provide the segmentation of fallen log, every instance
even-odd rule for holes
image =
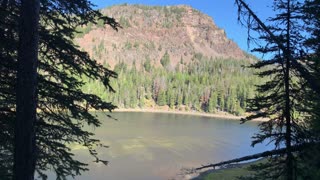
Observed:
[[[283,148],[279,149],[268,151],[247,156],[226,161],[218,162],[220,163],[211,164],[199,167],[194,169],[195,171],[209,168],[214,168],[216,167],[225,165],[235,163],[251,160],[261,158],[270,156],[277,155],[285,154],[287,149],[286,148]],[[300,150],[306,147],[306,144],[303,145],[293,146],[291,150],[291,152],[295,152]]]

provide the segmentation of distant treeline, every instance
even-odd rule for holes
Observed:
[[[240,115],[244,113],[247,105],[247,99],[253,97],[255,92],[255,84],[262,80],[253,75],[253,70],[245,67],[250,64],[248,60],[218,59],[211,59],[201,56],[201,54],[196,54],[191,62],[186,64],[182,58],[176,66],[172,68],[169,55],[164,55],[161,61],[162,67],[157,67],[153,66],[152,61],[147,58],[141,65],[137,66],[142,68],[137,69],[135,63],[130,67],[122,61],[116,64],[114,69],[119,75],[118,79],[113,81],[112,85],[115,89],[117,93],[109,93],[105,92],[103,86],[97,82],[89,81],[85,84],[84,91],[92,93],[96,93],[104,99],[112,102],[119,107],[124,108],[139,108],[159,106],[168,106],[172,109],[177,109],[181,110],[207,112],[213,113],[217,111],[225,111],[236,115]]]

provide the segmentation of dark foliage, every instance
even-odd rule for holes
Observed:
[[[303,9],[308,6],[308,2],[301,3],[300,1],[293,0],[279,1],[275,0],[273,8],[276,12],[275,16],[268,19],[267,25],[260,20],[251,10],[249,6],[243,0],[237,0],[236,2],[239,9],[239,19],[248,29],[253,30],[259,33],[258,39],[267,43],[254,49],[254,51],[269,54],[271,60],[262,61],[250,67],[260,69],[264,67],[270,69],[257,74],[262,77],[269,76],[273,78],[268,82],[256,88],[260,95],[249,101],[249,111],[255,111],[257,113],[244,119],[243,122],[260,117],[271,119],[260,124],[260,132],[253,137],[252,145],[266,141],[275,145],[275,149],[286,147],[286,153],[282,155],[273,155],[269,163],[254,168],[254,170],[259,170],[255,178],[263,178],[276,179],[281,178],[290,179],[296,179],[306,174],[310,174],[308,170],[302,166],[299,157],[303,154],[303,150],[293,154],[293,146],[310,142],[314,138],[309,134],[312,127],[309,118],[314,118],[313,113],[315,109],[313,104],[319,102],[319,98],[307,98],[306,95],[310,93],[317,93],[318,89],[318,79],[312,72],[311,68],[307,66],[308,63],[303,62],[306,56],[314,52],[305,44],[314,38],[310,38],[310,31],[307,32],[303,22],[306,14]],[[311,30],[315,30],[315,27],[309,26]],[[314,61],[307,62],[314,64]],[[254,37],[249,36],[249,40]]]
[[[89,153],[94,157],[96,162],[108,163],[106,161],[100,160],[94,148],[104,146],[96,139],[92,138],[93,133],[84,130],[82,126],[89,125],[97,127],[102,123],[88,110],[106,110],[110,111],[116,107],[112,103],[103,101],[98,95],[84,93],[80,90],[84,83],[82,77],[98,80],[102,82],[105,88],[112,92],[114,91],[110,85],[110,79],[117,77],[117,74],[103,67],[90,58],[87,53],[80,51],[72,41],[77,26],[84,25],[90,22],[95,23],[100,19],[117,30],[120,26],[114,19],[102,16],[99,11],[92,9],[93,5],[89,1],[85,0],[70,1],[68,0],[42,0],[40,11],[40,28],[38,83],[38,100],[36,130],[37,157],[36,170],[40,177],[46,179],[46,170],[51,170],[55,171],[57,175],[57,179],[65,179],[66,176],[72,176],[79,175],[82,171],[87,170],[86,164],[78,161],[74,158],[69,146],[74,143],[82,145],[88,148]],[[12,174],[13,131],[13,127],[15,119],[15,101],[16,97],[15,90],[15,85],[17,70],[17,47],[18,42],[17,33],[19,8],[20,4],[16,1],[1,0],[0,15],[1,13],[0,24],[0,97],[0,160],[1,178],[6,177],[10,178]]]

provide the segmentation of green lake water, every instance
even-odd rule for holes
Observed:
[[[90,170],[75,178],[81,180],[150,180],[179,179],[182,168],[187,168],[198,167],[205,164],[226,160],[263,151],[270,149],[264,145],[257,146],[253,148],[250,145],[252,135],[258,131],[257,122],[251,122],[240,125],[239,121],[187,115],[156,113],[126,112],[111,113],[111,115],[118,120],[113,120],[100,113],[97,114],[103,123],[101,127],[96,129],[90,128],[102,142],[111,147],[106,149],[102,148],[98,150],[101,158],[109,161],[109,165],[105,166],[101,164],[93,163],[93,158],[88,155],[87,151],[80,146],[73,146],[72,148],[78,159],[90,164]]]

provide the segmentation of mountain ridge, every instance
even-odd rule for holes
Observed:
[[[250,57],[238,47],[236,43],[227,38],[225,31],[216,26],[211,17],[187,5],[162,6],[129,5],[125,4],[109,7],[101,10],[102,14],[115,18],[124,27],[117,32],[111,28],[100,23],[96,25],[88,25],[83,34],[76,39],[77,44],[99,62],[104,64],[108,64],[113,67],[120,62],[124,62],[130,66],[134,65],[139,68],[146,61],[151,60],[151,64],[156,67],[162,66],[161,61],[165,54],[169,55],[170,59],[169,66],[173,69],[180,63],[188,64],[195,59],[194,57],[198,55],[206,57],[209,59],[223,59],[250,60]]]

